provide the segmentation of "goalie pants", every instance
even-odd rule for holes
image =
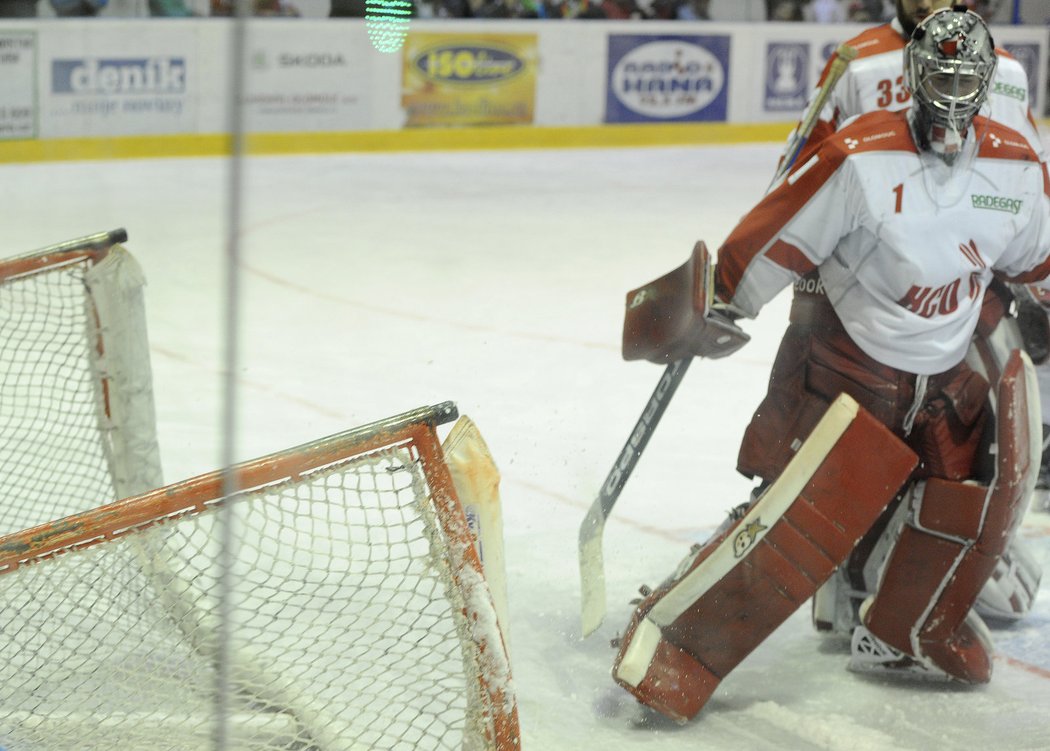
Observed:
[[[916,478],[936,477],[960,481],[979,475],[989,481],[991,468],[975,466],[977,451],[990,416],[987,381],[963,362],[946,372],[929,377],[924,386],[917,376],[885,366],[864,354],[848,335],[825,296],[796,294],[792,307],[791,318],[772,369],[768,391],[745,432],[736,467],[743,475],[770,481],[778,476],[829,405],[841,393],[846,393],[904,441],[921,459]]]

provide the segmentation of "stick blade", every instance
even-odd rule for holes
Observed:
[[[579,558],[581,581],[581,624],[583,637],[587,637],[597,629],[603,621],[606,611],[606,597],[602,541],[605,519],[600,502],[596,501],[592,506],[580,527],[579,540]]]

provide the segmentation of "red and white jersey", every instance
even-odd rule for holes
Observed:
[[[827,296],[853,340],[871,357],[898,370],[928,375],[942,372],[962,361],[977,323],[984,293],[995,269],[1014,281],[1033,281],[1050,275],[1050,189],[1037,155],[1018,133],[988,118],[977,117],[956,166],[948,167],[934,153],[919,151],[911,135],[906,112],[875,112],[860,117],[823,141],[815,155],[793,169],[735,228],[719,251],[715,278],[720,298],[752,317],[785,286],[817,268]]]
[[[799,161],[804,161],[822,138],[841,127],[846,120],[861,114],[880,110],[897,111],[910,107],[911,95],[904,85],[903,52],[907,39],[897,19],[889,23],[867,30],[845,43],[857,49],[857,57],[850,63],[830,94]],[[1021,133],[1040,157],[1045,160],[1043,146],[1030,111],[1028,77],[1022,65],[1002,49],[997,49],[998,63],[987,101],[981,113]],[[836,57],[834,54],[826,65],[817,86],[823,84]]]

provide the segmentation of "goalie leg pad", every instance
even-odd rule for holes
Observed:
[[[996,555],[988,555],[975,544],[980,535],[989,496],[988,489],[983,486],[933,479],[916,487],[912,497],[911,520],[904,527],[888,561],[876,596],[863,613],[864,623],[875,636],[901,652],[921,660],[926,660],[955,679],[973,683],[988,682],[991,670],[990,654],[983,641],[974,637],[974,631],[963,623],[981,587],[994,568]]]
[[[883,425],[846,395],[837,399],[778,479],[764,492],[741,520],[686,559],[674,576],[643,601],[635,613],[614,665],[613,678],[643,703],[678,721],[689,719],[701,709],[719,682],[816,591],[850,552],[857,541],[876,520],[917,465],[917,457]]]
[[[1025,394],[1029,392],[1031,367],[1027,356],[1016,351],[1008,362],[999,385],[996,476],[991,490],[979,485],[932,479],[917,488],[912,500],[912,518],[904,528],[887,563],[877,594],[862,619],[874,635],[904,653],[926,660],[958,680],[969,683],[986,683],[991,677],[991,648],[987,633],[979,619],[965,620],[1006,548],[1032,489],[1037,463],[1030,449],[1033,421],[1026,408]]]

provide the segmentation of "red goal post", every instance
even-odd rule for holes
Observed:
[[[453,403],[426,407],[0,538],[0,621],[16,638],[0,643],[0,747],[59,747],[74,740],[78,748],[105,747],[142,747],[152,731],[179,749],[199,743],[216,696],[216,659],[227,654],[231,735],[251,748],[465,747],[509,751],[521,745],[508,655],[482,565],[435,428],[458,417]],[[230,523],[235,537],[229,611],[223,610],[221,579],[215,571],[217,524]],[[215,642],[217,633],[234,634],[224,653]],[[228,613],[230,628],[221,628],[220,613]]]

